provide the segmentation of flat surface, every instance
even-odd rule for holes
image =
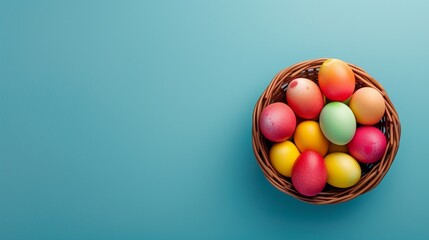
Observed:
[[[428,114],[427,102],[428,94],[427,63],[429,52],[428,1],[242,1],[0,1],[0,239],[240,239],[299,239],[313,237],[319,239],[429,239]],[[302,203],[278,191],[266,181],[255,160],[251,146],[251,115],[255,102],[275,74],[283,68],[300,61],[320,57],[336,57],[355,64],[365,69],[384,86],[398,110],[403,129],[400,150],[391,169],[381,184],[373,191],[347,203],[330,206],[315,206]]]

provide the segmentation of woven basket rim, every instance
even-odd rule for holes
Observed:
[[[372,87],[380,92],[384,99],[386,106],[386,110],[381,122],[377,126],[385,135],[387,139],[387,146],[386,151],[381,160],[376,163],[367,166],[369,170],[363,174],[358,183],[349,188],[341,189],[327,186],[321,193],[313,197],[309,197],[299,194],[294,188],[290,179],[279,174],[271,165],[268,155],[270,142],[261,135],[259,128],[259,116],[262,110],[269,104],[277,101],[283,96],[285,88],[289,82],[298,77],[305,77],[317,82],[317,76],[318,70],[323,62],[329,58],[320,58],[300,62],[285,68],[275,75],[270,83],[260,96],[255,105],[252,118],[252,144],[255,157],[262,171],[269,182],[275,187],[281,191],[302,201],[313,204],[331,204],[344,202],[355,198],[375,188],[381,181],[387,173],[393,162],[399,148],[401,133],[401,126],[397,112],[387,93],[380,83],[365,71],[359,67],[351,63],[347,63],[352,69],[355,75],[356,81],[356,89],[366,86]]]

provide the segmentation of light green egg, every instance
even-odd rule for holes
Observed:
[[[339,102],[331,102],[326,105],[322,110],[320,114],[320,126],[323,133],[328,140],[335,144],[340,145],[344,145],[351,141],[355,133],[356,129],[356,120],[354,115],[350,108],[346,104]]]

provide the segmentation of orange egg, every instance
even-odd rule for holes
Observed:
[[[385,112],[385,102],[383,97],[380,92],[370,87],[364,87],[359,89],[353,94],[349,104],[350,109],[352,110],[355,116],[358,123],[365,125],[371,125],[375,124],[379,122],[383,116]]]
[[[317,151],[320,155],[325,156],[328,151],[329,146],[329,142],[323,134],[321,130],[318,122],[314,121],[302,121],[296,128],[294,135],[294,140],[296,145],[301,152],[309,150]]]
[[[320,88],[323,94],[329,99],[333,101],[344,101],[348,99],[353,93],[355,88],[355,77],[353,72],[350,66],[346,63],[340,60],[336,59],[327,59],[321,66],[318,75],[318,80]]]

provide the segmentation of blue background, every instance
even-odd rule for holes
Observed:
[[[427,145],[428,128],[427,119],[427,62],[429,51],[428,3],[424,1],[197,1],[2,1],[0,5],[0,239],[233,239],[239,237],[250,239],[284,239],[314,237],[318,239],[359,239],[366,238],[397,239],[407,237],[429,239],[429,191]],[[320,57],[335,57],[361,66],[384,86],[398,110],[403,129],[401,146],[392,168],[376,189],[350,202],[328,206],[315,206],[303,203],[278,191],[266,181],[255,160],[251,145],[251,115],[255,102],[275,74],[283,68],[300,61]]]

